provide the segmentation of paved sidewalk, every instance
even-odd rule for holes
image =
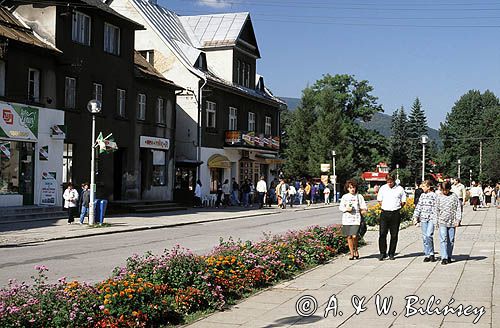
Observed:
[[[454,253],[455,262],[447,265],[436,262],[423,263],[421,235],[420,229],[412,226],[400,231],[396,260],[378,261],[378,232],[369,230],[366,236],[367,246],[360,248],[360,260],[349,261],[347,256],[343,256],[303,274],[294,279],[259,293],[224,312],[218,312],[189,326],[189,328],[260,327],[470,327],[500,327],[500,280],[496,260],[500,260],[498,220],[500,211],[494,208],[480,209],[474,213],[468,205],[464,214],[463,226],[458,228]],[[376,310],[377,298],[392,298],[393,302],[387,314],[377,315]],[[313,302],[307,303],[305,296],[312,296],[317,300],[318,308],[312,316],[304,317],[297,315],[296,305],[300,298],[301,312],[314,312]],[[353,299],[358,303],[361,298],[367,311],[358,314],[354,314]],[[331,311],[324,317],[326,304],[330,299],[337,308],[337,316]],[[450,309],[461,310],[462,314],[436,314],[443,311],[447,304]],[[435,249],[439,252],[439,239],[435,233]]]
[[[67,225],[67,219],[52,221],[39,221],[4,224],[0,224],[0,247],[8,247],[54,240],[66,239],[108,234],[154,229],[158,229],[175,226],[215,221],[221,221],[255,216],[279,214],[285,211],[299,211],[325,208],[325,204],[315,204],[308,208],[304,205],[298,205],[282,210],[275,205],[271,208],[258,209],[258,208],[229,207],[225,209],[197,208],[180,211],[147,214],[132,216],[114,216],[105,218],[105,223],[110,224],[99,227],[90,227],[86,224],[82,225],[77,224]]]

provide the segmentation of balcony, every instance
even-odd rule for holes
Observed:
[[[239,130],[229,130],[225,132],[224,146],[227,147],[244,148],[265,150],[274,152],[278,152],[280,148],[280,136],[273,136],[269,135],[259,134],[253,131],[252,132]]]

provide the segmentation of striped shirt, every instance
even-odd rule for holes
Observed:
[[[427,222],[432,221],[435,225],[437,222],[437,217],[436,200],[437,196],[434,192],[428,191],[430,192],[424,193],[420,196],[419,201],[416,207],[413,215],[413,219],[419,222]]]
[[[447,195],[442,194],[437,196],[436,202],[437,216],[438,222],[440,226],[453,227],[461,221],[461,209],[460,202],[456,194],[451,193]]]

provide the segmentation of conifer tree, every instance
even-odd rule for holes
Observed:
[[[428,130],[426,117],[419,98],[417,97],[412,105],[411,111],[409,115],[407,129],[408,127],[408,135],[407,150],[408,162],[407,166],[411,173],[412,177],[415,183],[421,179],[420,175],[422,162],[422,149],[421,138],[423,135],[427,135],[427,130]]]
[[[393,113],[392,118],[392,123],[391,127],[392,135],[390,139],[390,157],[391,165],[392,169],[395,169],[397,164],[402,169],[406,168],[408,159],[407,151],[408,147],[408,122],[406,114],[403,105],[401,108]]]

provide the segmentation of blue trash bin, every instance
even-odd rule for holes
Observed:
[[[104,219],[107,206],[108,201],[104,199],[101,199],[99,203],[99,216],[98,214],[100,224],[104,223]]]

